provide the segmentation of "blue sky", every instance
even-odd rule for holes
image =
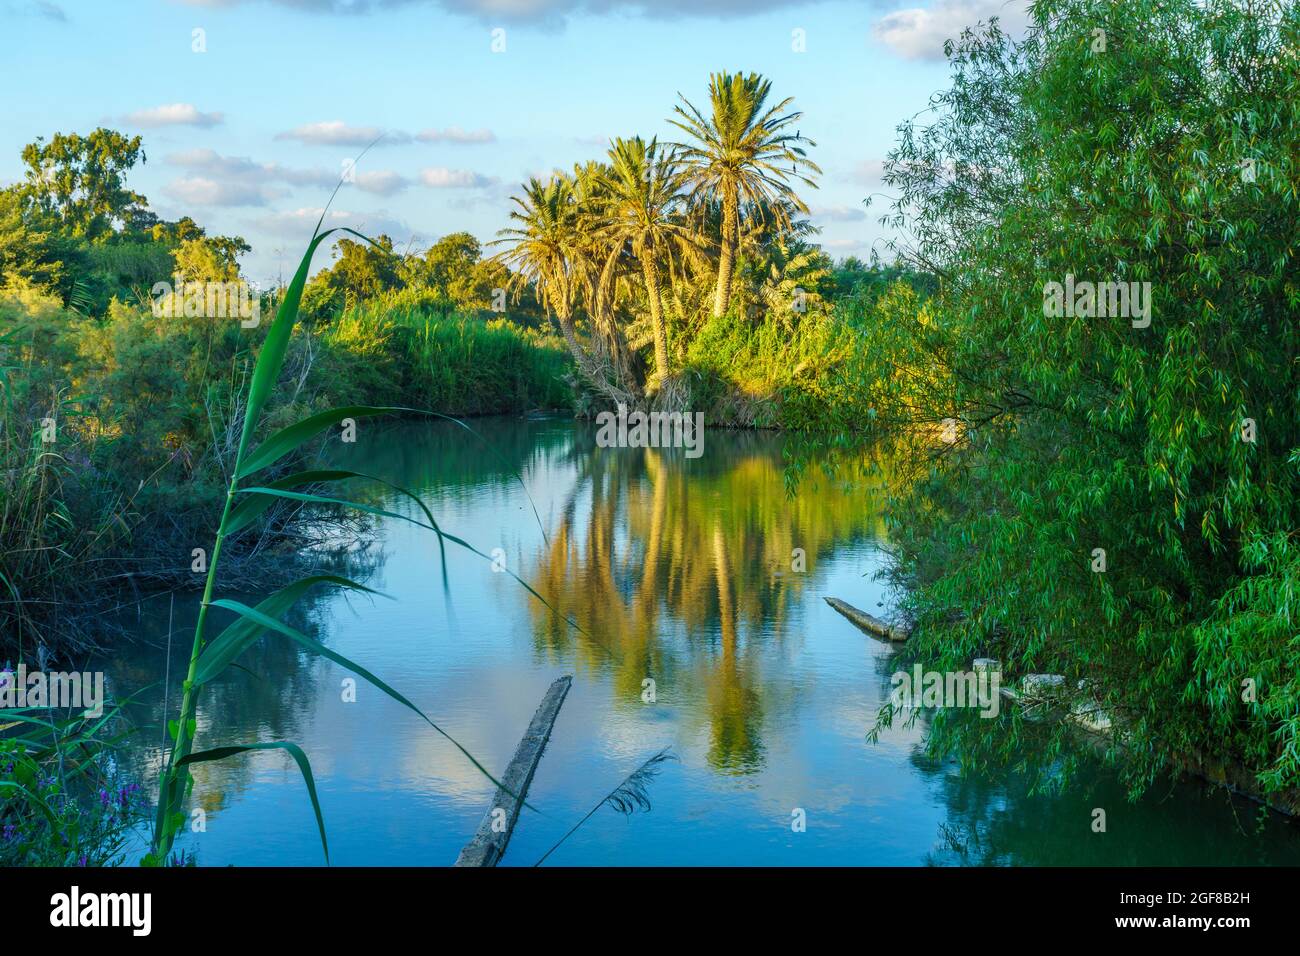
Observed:
[[[819,190],[804,192],[826,249],[836,256],[867,255],[880,236],[881,198],[867,211],[861,200],[880,191],[879,170],[899,122],[925,109],[929,96],[947,84],[943,39],[994,13],[1010,24],[1024,22],[1020,0],[655,0],[31,0],[0,0],[5,51],[0,70],[8,94],[0,130],[0,183],[21,179],[20,149],[37,136],[108,126],[143,137],[148,161],[129,180],[164,219],[189,214],[212,233],[243,235],[255,248],[244,264],[251,279],[266,283],[294,264],[343,166],[380,132],[389,134],[360,161],[333,206],[331,220],[422,248],[439,236],[464,229],[487,241],[506,224],[510,196],[522,178],[602,155],[612,135],[674,136],[666,120],[680,92],[703,105],[709,72],[724,69],[762,72],[805,113],[800,130],[818,143],[812,154],[824,171]],[[804,30],[805,52],[795,52],[795,30]]]

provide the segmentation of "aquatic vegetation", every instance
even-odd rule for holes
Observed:
[[[575,832],[603,807],[607,806],[625,816],[630,816],[638,810],[645,812],[650,812],[649,786],[661,771],[665,762],[677,760],[677,756],[666,747],[651,756],[633,771],[605,796],[533,865],[538,867]]]
[[[447,740],[493,783],[502,786],[468,750],[403,695],[361,665],[333,651],[280,619],[310,589],[326,585],[372,595],[378,592],[337,574],[306,575],[251,607],[233,599],[214,596],[223,542],[263,511],[271,499],[280,498],[331,505],[412,521],[436,533],[441,547],[448,541],[486,558],[467,543],[440,530],[432,514],[408,491],[396,489],[415,501],[427,522],[356,502],[293,489],[371,476],[343,470],[308,470],[260,486],[252,479],[327,429],[360,418],[410,411],[396,407],[349,405],[324,411],[283,427],[251,447],[269,399],[278,382],[314,252],[334,230],[321,231],[319,224],[292,280],[281,299],[249,381],[245,414],[223,509],[210,559],[178,716],[167,725],[174,745],[161,777],[151,849],[143,863],[157,866],[167,860],[186,818],[184,809],[193,785],[189,766],[263,750],[287,751],[301,771],[316,819],[326,860],[330,857],[325,826],[308,757],[296,743],[281,741],[235,744],[194,751],[198,698],[203,687],[230,666],[255,641],[265,634],[281,636],[347,669],[421,717],[432,729]],[[239,616],[213,637],[208,637],[207,620],[212,608],[227,610]]]
[[[111,866],[122,862],[134,829],[145,818],[148,802],[139,783],[125,780],[115,768],[114,749],[128,743],[131,732],[120,727],[118,706],[98,716],[77,715],[63,718],[53,712],[33,708],[5,709],[0,722],[0,812],[0,866]]]

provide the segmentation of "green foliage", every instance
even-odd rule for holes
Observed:
[[[332,266],[317,273],[305,288],[300,312],[315,323],[325,324],[353,308],[377,303],[383,308],[407,308],[443,314],[484,314],[496,308],[513,279],[508,269],[499,262],[481,259],[481,246],[472,235],[463,232],[446,235],[421,254],[396,252],[389,237],[380,236],[375,246],[344,239],[337,242],[338,259]],[[536,311],[526,299],[522,308],[511,309],[513,318],[526,322],[535,317]]]
[[[1300,64],[1297,60],[1297,10],[1231,2],[1042,0],[1025,41],[1015,45],[995,28],[967,34],[952,48],[953,86],[938,97],[931,125],[904,124],[884,180],[899,196],[895,216],[917,240],[910,254],[941,278],[935,296],[902,323],[868,329],[866,381],[881,381],[881,416],[903,425],[917,483],[894,503],[891,522],[916,631],[908,651],[942,669],[962,669],[976,656],[998,657],[1009,675],[1045,670],[1088,682],[1125,727],[1131,746],[1116,754],[1136,792],[1167,766],[1193,766],[1229,780],[1239,771],[1263,791],[1294,791],[1299,784],[1295,529],[1300,528],[1296,233],[1300,224]],[[1045,285],[1077,280],[1151,283],[1151,320],[1059,315],[1044,307]],[[938,715],[933,745],[962,744],[972,761],[1010,757],[1017,741]],[[1095,571],[1095,549],[1105,550],[1106,570]],[[946,443],[935,428],[947,419],[953,431]]]
[[[489,311],[493,305],[494,290],[507,288],[510,280],[508,269],[498,263],[482,259],[481,243],[469,233],[461,232],[444,236],[428,249],[422,258],[410,259],[413,276],[410,285],[423,291],[444,315],[455,312],[470,314]]]
[[[793,333],[778,313],[771,313],[758,326],[729,314],[707,320],[686,351],[685,373],[691,384],[690,407],[707,409],[707,422],[727,426],[786,427],[805,428],[828,412],[817,403],[816,392],[822,380],[841,361],[850,342],[842,326],[831,316],[821,312],[803,316]]]
[[[344,303],[377,296],[388,290],[398,287],[398,271],[399,261],[393,250],[393,242],[389,237],[381,235],[375,241],[375,246],[343,238],[336,243],[338,258],[333,267],[317,275],[316,280],[324,285],[331,294],[330,301],[336,308]]]
[[[0,275],[10,281],[21,280],[56,290],[65,297],[71,290],[72,277],[71,270],[78,256],[78,243],[61,232],[58,218],[26,201],[22,187],[0,188]]]
[[[878,254],[873,252],[869,263],[864,263],[855,257],[848,257],[832,268],[826,294],[838,303],[851,303],[853,307],[860,309],[869,308],[895,283],[902,281],[926,296],[933,294],[937,287],[937,280],[932,274],[917,272],[901,262],[890,265],[883,264]]]
[[[22,149],[22,160],[26,167],[25,192],[42,212],[57,216],[72,235],[92,241],[99,241],[111,234],[115,228],[131,220],[146,203],[144,197],[128,189],[124,177],[138,162],[146,160],[139,136],[131,137],[103,127],[87,135],[55,133],[47,144],[42,137]]]
[[[0,743],[0,866],[109,866],[121,863],[133,828],[141,822],[145,805],[144,795],[138,784],[126,782],[115,772],[112,750],[126,735],[113,731],[116,709],[98,717],[66,716],[29,710],[5,710]],[[0,672],[0,680],[16,680],[7,668]]]
[[[180,240],[172,253],[176,271],[187,281],[199,281],[227,282],[239,279],[240,273],[238,257],[251,251],[251,247],[240,237],[209,237],[197,235]]]
[[[485,321],[466,317],[444,318],[437,310],[402,305],[400,294],[349,309],[321,331],[323,377],[333,381],[332,393],[337,400],[349,402],[368,400],[415,407],[424,406],[452,415],[487,414],[569,406],[571,398],[565,379],[571,364],[556,337],[529,330],[504,320]]]

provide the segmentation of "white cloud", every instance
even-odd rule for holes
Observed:
[[[306,124],[276,135],[276,140],[295,140],[305,145],[342,146],[361,147],[372,145],[391,145],[409,142],[409,135],[398,131],[385,131],[373,126],[350,126],[339,120],[334,120]]]
[[[496,138],[491,130],[484,128],[471,131],[467,131],[457,126],[452,126],[445,129],[427,129],[418,133],[415,138],[420,142],[433,143],[480,144],[495,142]]]
[[[190,206],[260,206],[283,195],[283,191],[269,186],[247,182],[215,180],[207,177],[195,176],[175,180],[164,187],[164,193],[173,199]]]
[[[428,167],[421,170],[420,179],[423,184],[432,188],[481,188],[493,184],[496,180],[491,177],[486,177],[468,170],[454,169],[443,167]]]
[[[148,128],[171,126],[185,126],[212,127],[223,122],[223,114],[219,112],[203,113],[192,104],[184,103],[174,103],[136,111],[125,116],[124,120],[131,125]]]
[[[835,206],[833,207],[819,207],[811,209],[811,218],[816,221],[831,222],[855,222],[867,219],[868,215],[864,207],[844,206]]]
[[[373,238],[381,234],[389,235],[397,243],[404,243],[411,240],[420,241],[425,237],[411,229],[405,221],[389,216],[386,212],[372,213],[362,213],[343,210],[330,210],[325,216],[323,227],[346,226]],[[255,228],[277,237],[307,241],[322,214],[322,207],[303,207],[298,209],[275,212],[254,220],[249,224]]]
[[[876,39],[888,46],[901,57],[909,60],[942,61],[944,57],[943,48],[946,40],[959,38],[964,29],[997,15],[1003,29],[1013,35],[1020,34],[1027,22],[1025,0],[936,0],[927,8],[915,7],[889,13],[874,24],[873,33]]]
[[[820,0],[268,0],[272,3],[311,13],[360,14],[396,7],[420,5],[431,6],[493,22],[559,22],[571,15],[595,15],[611,13],[629,13],[662,18],[685,17],[740,17],[768,11],[812,5]],[[250,0],[181,0],[189,5],[202,7],[233,6]]]
[[[383,196],[392,195],[407,188],[411,184],[407,178],[392,170],[382,170],[380,171],[358,171],[352,183],[359,189],[365,192]]]
[[[286,167],[276,163],[259,163],[247,157],[224,156],[210,149],[194,149],[168,155],[165,160],[169,163],[210,178],[254,184],[259,183],[280,182],[291,185],[332,187],[338,182],[343,168],[336,171],[321,168],[301,169]]]
[[[331,189],[339,182],[343,169],[287,167],[277,163],[258,162],[248,157],[227,156],[210,149],[200,148],[171,154],[166,157],[167,164],[184,169],[187,175],[170,183],[165,189],[168,195],[187,204],[205,206],[262,206],[287,194],[286,186],[309,187],[324,191]],[[383,186],[383,179],[367,181],[378,187]],[[382,188],[372,188],[373,192],[382,192]]]

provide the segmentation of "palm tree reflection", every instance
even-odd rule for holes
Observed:
[[[835,474],[811,473],[794,496],[785,490],[779,440],[770,436],[710,434],[709,454],[691,461],[675,450],[574,448],[578,478],[562,509],[560,523],[541,555],[531,582],[560,613],[583,625],[590,639],[567,627],[560,618],[533,602],[535,642],[548,655],[572,654],[581,666],[610,673],[618,708],[642,707],[643,680],[653,678],[659,704],[686,709],[686,722],[707,725],[709,763],[721,774],[748,774],[760,769],[764,758],[763,723],[798,705],[800,693],[772,657],[801,636],[792,612],[815,578],[819,560],[847,541],[881,529],[860,485],[853,490]],[[793,569],[795,548],[807,555],[804,571]]]

